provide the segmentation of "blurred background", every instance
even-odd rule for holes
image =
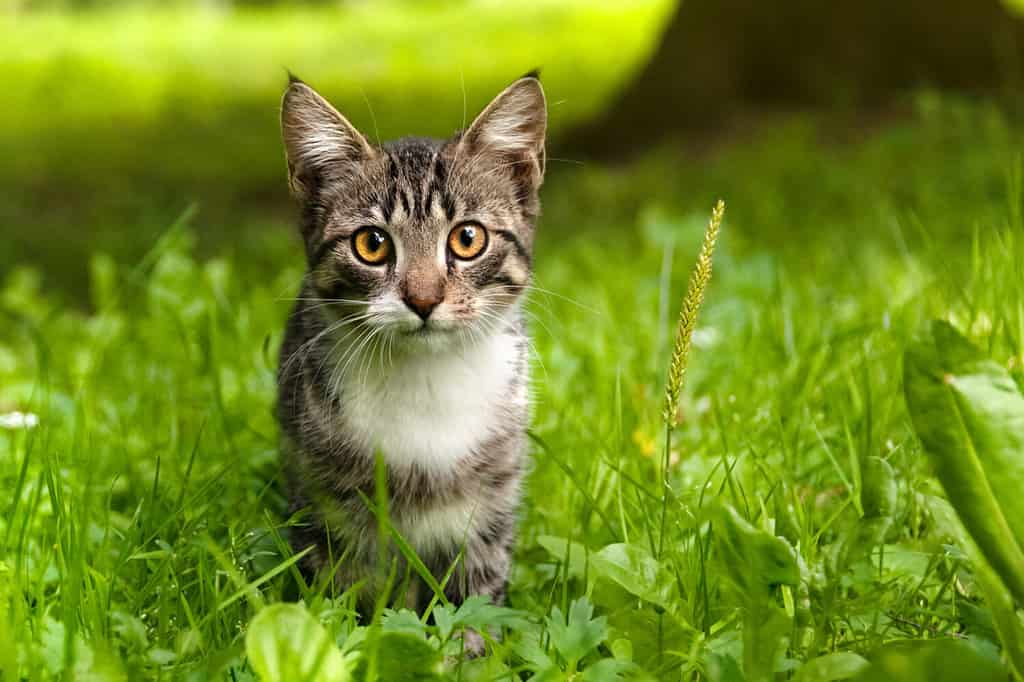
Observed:
[[[573,233],[635,225],[639,214],[660,208],[704,213],[714,197],[727,196],[738,225],[737,243],[778,250],[826,231],[827,218],[860,201],[913,212],[924,204],[941,220],[944,201],[1000,196],[1007,159],[1015,153],[1013,124],[1024,65],[1024,24],[1013,5],[999,0],[870,0],[837,6],[806,0],[754,4],[743,0],[536,0],[512,3],[484,0],[410,2],[229,0],[154,2],[106,0],[0,0],[0,76],[4,85],[0,122],[0,273],[26,264],[37,267],[44,288],[86,302],[89,253],[100,251],[126,263],[139,259],[170,226],[185,220],[198,238],[200,254],[228,254],[265,272],[295,246],[276,117],[288,68],[319,89],[369,136],[384,139],[404,134],[448,135],[483,106],[502,86],[527,70],[540,66],[552,109],[546,224],[571,225]],[[774,187],[748,203],[750,189]]]

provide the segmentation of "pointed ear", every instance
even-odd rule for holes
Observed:
[[[539,80],[535,74],[531,73],[515,81],[496,97],[478,116],[463,135],[460,142],[470,155],[490,156],[496,167],[507,169],[521,188],[532,193],[538,189],[542,181],[545,165],[545,137],[547,117],[545,96]]]
[[[291,76],[290,82],[282,101],[281,120],[282,134],[287,158],[289,183],[293,194],[300,198],[307,198],[318,177],[341,165],[355,163],[374,157],[376,152],[366,139],[343,116],[312,88]]]

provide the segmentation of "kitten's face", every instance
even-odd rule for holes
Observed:
[[[309,262],[309,280],[324,316],[353,327],[352,338],[359,338],[358,330],[375,331],[398,347],[443,348],[480,337],[502,324],[529,282],[534,222],[544,164],[545,101],[538,79],[529,75],[512,84],[485,109],[467,131],[447,141],[408,137],[376,148],[309,86],[291,83],[283,101],[282,123],[292,189],[303,206],[303,231]]]

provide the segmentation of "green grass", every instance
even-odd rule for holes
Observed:
[[[403,611],[358,624],[349,595],[300,580],[290,548],[273,409],[277,344],[302,268],[302,254],[287,215],[273,113],[279,76],[268,66],[302,46],[293,29],[265,33],[242,17],[220,70],[207,70],[220,39],[197,42],[194,71],[138,69],[123,81],[132,97],[82,95],[38,125],[54,134],[49,152],[18,141],[0,170],[19,192],[7,197],[0,282],[0,414],[32,413],[38,426],[0,429],[0,679],[250,679],[281,661],[293,672],[320,654],[322,664],[384,679],[465,679],[613,679],[616,673],[657,680],[829,679],[873,661],[872,679],[1008,679],[989,603],[907,416],[901,384],[903,351],[929,318],[950,319],[1024,384],[1024,238],[1020,131],[989,105],[920,96],[911,116],[837,143],[829,121],[792,117],[702,154],[667,147],[620,168],[554,162],[545,191],[530,312],[534,339],[533,448],[508,609],[436,607],[436,626]],[[103,23],[72,29],[66,17],[28,17],[4,70],[36,68],[62,83],[58,43],[40,37],[65,30],[90,57],[66,61],[90,86],[106,66],[124,75],[138,50],[178,50],[194,24],[166,29],[174,40],[149,42],[166,24],[140,16],[116,15],[123,27],[142,26],[104,51]],[[461,117],[461,92],[448,75],[464,64],[468,99],[482,100],[520,57],[511,38],[470,78],[467,37],[452,62],[397,61],[371,98],[395,103],[388,133],[420,120],[387,90],[403,72],[443,94],[421,115],[425,132]],[[719,196],[729,202],[668,453],[662,451],[664,390],[679,307],[711,208]],[[295,69],[351,95],[355,83],[377,83],[358,45],[341,47],[359,73],[314,58],[334,33],[326,25]],[[461,663],[453,640],[456,624],[501,623],[506,634],[485,659]],[[604,97],[620,70],[591,90],[551,63],[550,98]],[[137,159],[128,151],[139,143],[89,127],[110,110],[154,137]],[[208,137],[161,138],[169,113],[188,104],[197,120],[209,114]],[[238,124],[251,158],[218,156],[245,107],[266,108],[259,123]],[[414,45],[456,11],[441,3],[423,15]],[[14,132],[34,125],[25,110],[41,90],[4,110]],[[250,72],[240,54],[256,38],[271,45]],[[564,50],[595,70],[604,61],[591,46]],[[43,249],[34,267],[13,266],[26,243]],[[109,157],[57,153],[117,142]],[[560,23],[554,9],[544,21],[523,20],[517,32]],[[56,202],[50,189],[71,179],[83,184]],[[228,90],[239,72],[248,74],[250,95]],[[69,214],[84,216],[53,234],[40,235]],[[496,21],[497,10],[483,3],[476,10]]]
[[[934,516],[940,495],[909,427],[900,391],[900,354],[925,319],[950,318],[1020,372],[1022,315],[1020,172],[1008,150],[1015,133],[987,110],[949,104],[851,147],[819,143],[809,122],[767,130],[759,140],[680,167],[657,157],[617,170],[588,167],[557,173],[550,183],[531,306],[535,344],[534,467],[529,479],[504,640],[491,658],[461,666],[465,680],[532,671],[545,663],[606,673],[615,665],[598,660],[632,661],[657,679],[733,679],[746,651],[764,667],[786,672],[832,651],[870,656],[889,641],[961,638],[984,660],[999,661],[987,607],[978,597],[970,566]],[[197,261],[186,219],[166,231],[138,263],[122,266],[99,254],[90,259],[92,313],[71,310],[47,292],[37,271],[12,271],[3,283],[0,410],[36,413],[39,427],[0,431],[0,477],[11,501],[0,519],[2,626],[16,646],[4,661],[6,678],[42,678],[78,666],[129,678],[248,679],[244,642],[248,624],[268,603],[301,599],[346,650],[372,652],[343,595],[300,583],[291,565],[272,410],[275,351],[302,261],[293,240],[282,234],[264,234],[265,267],[223,258]],[[731,201],[697,334],[670,461],[665,551],[658,557],[663,389],[675,316],[715,192]],[[865,461],[882,456],[895,472],[897,496],[887,531],[873,543],[854,542],[865,497]],[[801,557],[798,585],[776,586],[763,559],[781,550],[772,537],[781,537]],[[393,615],[381,637],[423,628],[431,636],[421,660],[429,668],[443,632]],[[724,502],[752,526],[718,516]],[[555,622],[571,611],[569,630]]]

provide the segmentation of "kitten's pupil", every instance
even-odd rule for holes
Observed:
[[[459,237],[460,242],[462,246],[468,249],[472,247],[476,236],[475,228],[468,226],[462,228]]]
[[[367,246],[370,252],[377,252],[384,244],[384,236],[378,231],[375,230],[370,232],[367,241]]]

